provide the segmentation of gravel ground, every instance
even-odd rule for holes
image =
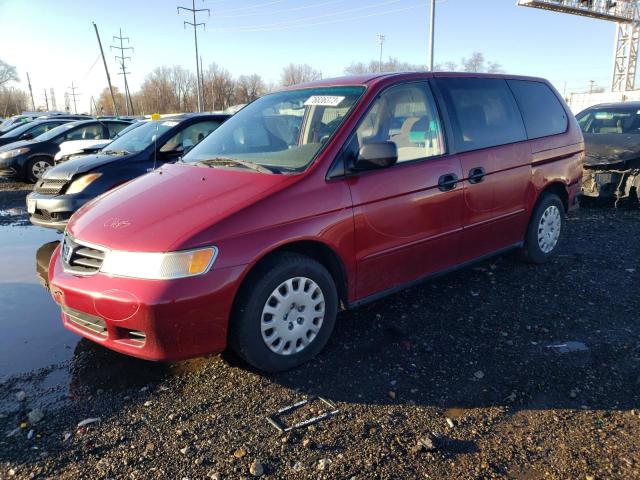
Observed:
[[[331,341],[319,358],[292,372],[266,376],[250,370],[230,354],[171,364],[148,363],[118,355],[84,340],[77,343],[72,361],[9,379],[0,385],[0,478],[249,478],[262,472],[264,478],[390,478],[631,479],[640,477],[640,211],[590,207],[571,214],[561,254],[545,267],[521,264],[514,255],[501,256],[341,315]],[[335,402],[340,411],[333,417],[282,436],[264,418],[288,404],[318,395]],[[316,401],[284,419],[289,424],[326,410]],[[26,190],[0,191],[0,210],[22,207],[11,203]],[[92,418],[100,420],[78,428],[79,421]]]

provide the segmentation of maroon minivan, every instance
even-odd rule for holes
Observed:
[[[61,307],[64,326],[113,350],[145,359],[175,360],[224,350],[229,344],[245,361],[266,372],[293,368],[320,352],[332,332],[338,310],[358,306],[438,274],[511,249],[519,249],[528,262],[543,263],[558,250],[566,212],[577,204],[584,152],[583,137],[573,116],[554,88],[544,79],[496,75],[433,73],[401,73],[322,80],[264,96],[244,108],[178,161],[115,189],[84,206],[71,219],[62,242],[51,259],[50,278],[52,294]]]

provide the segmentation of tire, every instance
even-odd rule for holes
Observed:
[[[562,239],[565,227],[565,211],[564,206],[561,200],[557,195],[550,193],[544,193],[537,203],[533,213],[526,233],[525,242],[521,252],[524,260],[530,263],[539,264],[548,262],[554,255],[557,251]]]
[[[53,166],[53,162],[50,158],[46,157],[34,157],[27,162],[25,169],[25,180],[30,183],[36,183],[41,177],[41,176],[45,171]]]
[[[335,283],[331,275],[324,266],[312,259],[303,255],[288,252],[277,254],[268,259],[249,275],[238,296],[230,323],[229,336],[230,346],[242,359],[255,368],[267,372],[280,372],[296,367],[312,359],[324,348],[334,328],[338,307],[338,297]]]

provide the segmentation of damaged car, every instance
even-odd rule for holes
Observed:
[[[582,183],[582,193],[584,197],[614,200],[616,207],[623,203],[638,204],[638,191],[640,187],[640,102],[621,103],[596,105],[585,110],[577,115],[577,119],[584,136],[586,153]]]

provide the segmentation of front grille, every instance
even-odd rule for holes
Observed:
[[[50,212],[49,212],[45,210],[36,209],[36,210],[32,216],[35,219],[43,221],[51,221],[52,219]]]
[[[50,195],[55,195],[59,194],[65,185],[69,181],[65,180],[51,179],[52,180],[42,179],[36,183],[34,188],[35,192]]]
[[[84,313],[70,308],[66,306],[62,306],[62,310],[68,321],[85,329],[102,336],[106,337],[107,335],[106,323],[102,318]]]
[[[100,268],[104,259],[105,253],[104,251],[83,244],[75,240],[69,235],[65,233],[62,245],[62,249],[61,253],[63,265],[65,270],[75,274],[86,275],[96,273]]]

